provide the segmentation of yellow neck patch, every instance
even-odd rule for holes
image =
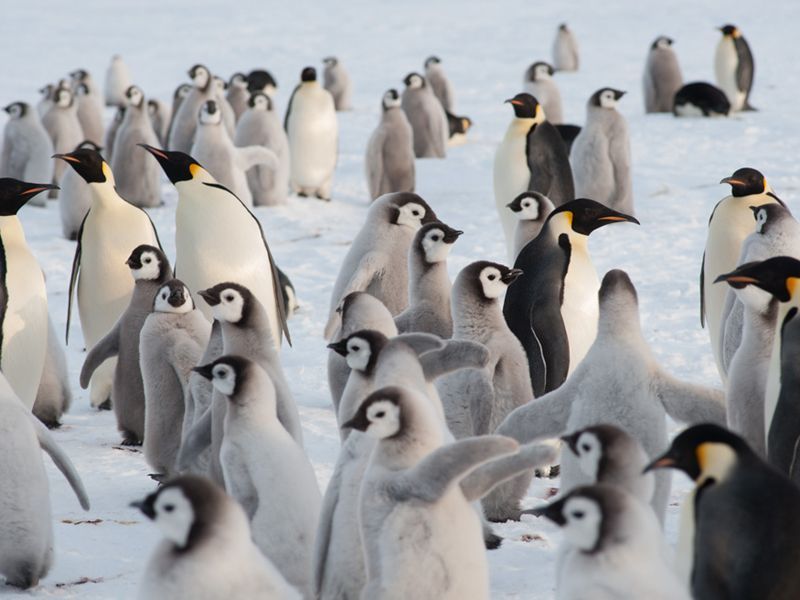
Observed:
[[[105,177],[107,182],[114,182],[113,174],[108,164],[103,160],[101,167],[102,172]]]
[[[202,166],[201,168],[199,164],[193,163],[189,165],[189,171],[193,178],[197,177],[200,173],[202,170]]]
[[[701,473],[698,479],[698,483],[712,477],[718,481],[723,480],[734,465],[736,461],[736,455],[733,449],[726,444],[707,442],[699,445],[696,449],[697,458]]]
[[[798,282],[800,282],[800,278],[792,277],[788,277],[786,280],[786,286],[788,291],[791,298],[794,299],[795,295],[795,291],[797,290],[798,286]]]

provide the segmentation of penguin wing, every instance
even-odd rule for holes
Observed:
[[[119,351],[119,339],[121,334],[120,319],[115,324],[111,331],[93,346],[89,352],[84,362],[80,375],[80,384],[83,389],[87,389],[91,378],[95,370],[107,359],[118,355]]]
[[[334,512],[339,501],[341,482],[341,470],[337,468],[328,484],[323,500],[318,523],[314,549],[313,564],[315,591],[317,595],[321,593],[330,546]]]
[[[263,146],[251,145],[253,146],[237,147],[236,160],[237,165],[241,170],[246,171],[257,165],[265,165],[273,171],[277,171],[279,167],[279,160],[275,152],[270,149]]]
[[[722,327],[722,333],[719,340],[720,346],[718,351],[721,358],[723,372],[727,375],[732,359],[741,342],[742,337],[744,314],[744,305],[729,288],[726,298],[725,306],[723,310],[721,321]]]
[[[519,452],[510,456],[494,460],[476,469],[461,481],[461,489],[466,499],[471,502],[478,500],[487,494],[497,485],[519,474],[524,471],[554,464],[559,456],[558,445],[555,441],[551,443],[531,443],[520,447]]]
[[[700,318],[701,328],[705,328],[705,307],[704,284],[705,256],[705,250],[703,256],[701,263],[700,280]]]
[[[528,187],[529,191],[537,191],[550,198],[556,206],[575,199],[574,182],[566,146],[558,130],[548,122],[544,122],[531,128],[527,137],[526,149],[528,166],[531,174],[530,182]]]
[[[415,466],[403,472],[392,481],[388,491],[399,502],[415,499],[430,503],[437,502],[453,483],[463,477],[476,468],[492,460],[515,453],[518,449],[518,444],[510,438],[494,435],[486,435],[459,440],[439,448],[425,457]]]
[[[476,342],[464,340],[451,340],[444,343],[444,347],[426,352],[419,357],[426,380],[430,382],[444,374],[457,370],[467,368],[484,368],[489,361],[489,351],[484,345]]]
[[[200,417],[186,434],[178,454],[176,462],[179,471],[184,471],[188,470],[202,452],[211,445],[212,431],[212,407],[210,404],[204,414]]]
[[[394,322],[398,332],[403,333],[409,332],[412,326],[413,307],[409,306],[395,317],[394,318]]]
[[[534,302],[530,308],[530,335],[523,342],[528,358],[534,396],[538,397],[556,389],[566,380],[569,367],[569,344],[566,330],[560,310],[560,302],[556,297],[547,302]]]
[[[723,391],[682,381],[664,372],[658,372],[654,378],[654,390],[669,416],[680,422],[690,424],[710,422],[726,426],[726,415]]]
[[[80,263],[82,248],[82,236],[85,223],[91,209],[86,214],[81,222],[76,239],[77,243],[73,260],[68,293],[68,301],[65,337],[65,342],[68,346],[72,306],[75,290],[80,268]]]
[[[539,398],[536,398],[517,408],[507,415],[503,421],[494,432],[499,435],[505,435],[524,443],[539,439],[561,435],[566,429],[573,401],[578,395],[578,389],[579,385],[573,377],[557,389]]]
[[[466,369],[464,373],[462,382],[464,395],[466,396],[472,424],[472,435],[485,435],[490,434],[492,411],[495,404],[495,390],[488,372],[484,369]]]
[[[419,332],[412,332],[398,335],[394,339],[401,341],[411,347],[414,352],[421,354],[436,350],[441,349],[445,346],[445,342],[438,336],[431,334]]]
[[[749,45],[745,39],[740,36],[734,39],[734,46],[736,50],[738,60],[736,72],[737,86],[739,90],[746,93],[745,108],[753,110],[749,105],[749,94],[754,78],[754,60]]]
[[[358,264],[351,274],[350,278],[339,297],[334,304],[325,329],[325,339],[331,340],[340,322],[341,318],[340,314],[335,311],[335,307],[339,305],[343,298],[353,292],[361,292],[366,291],[377,274],[384,270],[384,255],[374,251],[364,254]]]
[[[63,451],[47,428],[35,417],[31,413],[30,418],[35,430],[40,447],[49,455],[57,467],[66,478],[76,495],[83,510],[90,510],[90,503],[81,479],[68,455]]]
[[[284,130],[288,133],[289,120],[291,112],[293,100],[297,92],[300,88],[299,83],[294,89],[291,95],[288,103],[284,120]]]

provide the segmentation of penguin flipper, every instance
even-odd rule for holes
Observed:
[[[77,243],[72,265],[68,294],[68,302],[65,335],[65,344],[68,345],[71,316],[74,295],[80,268],[80,263],[82,248],[82,235],[85,223],[90,211],[87,212],[82,221],[78,231],[76,239]]]
[[[293,100],[297,92],[300,88],[299,83],[293,90],[288,103],[284,120],[284,130],[288,133],[289,120],[292,107]]]
[[[210,405],[204,413],[195,423],[186,435],[178,454],[176,462],[179,471],[183,472],[188,470],[202,452],[212,444],[212,411]]]
[[[731,290],[728,291],[721,321],[722,326],[721,329],[719,353],[723,373],[727,375],[731,361],[741,342],[743,330],[744,310],[744,306]]]
[[[682,381],[664,372],[659,372],[655,378],[656,392],[668,415],[679,422],[690,424],[709,422],[726,427],[726,415],[723,391]]]
[[[87,389],[94,371],[104,362],[108,359],[118,355],[119,351],[120,321],[117,322],[110,332],[94,345],[88,353],[81,370],[80,377],[80,384],[82,389]]]
[[[421,332],[412,332],[395,336],[393,339],[400,341],[412,348],[418,355],[441,349],[445,347],[445,342],[439,337],[435,335]]]
[[[476,468],[492,460],[515,453],[519,446],[514,440],[503,436],[489,435],[465,438],[443,446],[428,455],[415,466],[400,474],[390,485],[389,493],[400,502],[415,499],[431,503],[440,499],[452,484]]]
[[[569,345],[566,331],[560,311],[560,301],[553,300],[546,303],[535,303],[531,306],[530,319],[531,324],[530,331],[531,335],[523,343],[529,362],[529,368],[531,375],[531,381],[535,397],[539,397],[556,389],[563,384],[567,377],[569,366]]]
[[[334,305],[338,306],[345,297],[354,292],[363,292],[367,290],[370,284],[375,277],[382,269],[383,261],[379,252],[368,252],[361,259],[352,274],[347,284]],[[333,310],[326,325],[324,333],[325,339],[330,341],[335,333],[341,321],[341,315]]]
[[[277,171],[279,167],[279,160],[275,152],[270,149],[263,146],[257,146],[253,146],[237,147],[236,160],[238,167],[244,171],[247,171],[253,167],[262,164],[268,166],[272,171]]]
[[[487,494],[496,486],[528,470],[554,464],[558,458],[559,453],[557,442],[551,443],[531,443],[520,447],[519,452],[510,456],[494,460],[476,469],[461,481],[461,488],[467,500],[471,502],[480,499]]]
[[[412,326],[411,323],[412,312],[413,308],[409,307],[394,317],[395,326],[400,334],[409,333]]]
[[[529,169],[531,173],[531,178],[528,187],[529,191],[536,191],[545,195],[557,206],[575,199],[574,182],[566,145],[558,130],[550,123],[546,121],[534,127],[528,134],[526,150]]]
[[[81,479],[69,457],[57,443],[55,439],[47,428],[36,418],[31,415],[31,421],[34,427],[40,447],[50,456],[54,463],[66,478],[76,495],[82,508],[85,510],[90,510],[90,503],[85,489]]]
[[[572,379],[559,388],[539,398],[535,398],[509,413],[495,431],[496,434],[509,436],[522,443],[526,443],[539,439],[561,435],[566,429],[573,401],[577,396],[577,391],[578,384]]]
[[[321,509],[317,528],[313,558],[313,572],[316,596],[321,596],[330,544],[334,513],[339,501],[341,482],[341,470],[336,468],[325,492]]]
[[[489,359],[489,350],[481,343],[465,340],[450,340],[445,343],[444,347],[426,352],[419,357],[426,381],[432,381],[444,374],[457,370],[467,368],[480,368],[485,367]]]

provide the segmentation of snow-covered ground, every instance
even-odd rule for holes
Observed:
[[[606,227],[592,236],[590,247],[599,273],[615,267],[627,270],[638,288],[645,336],[670,372],[696,382],[719,387],[706,333],[699,325],[698,277],[708,214],[728,189],[716,183],[742,165],[759,168],[791,208],[798,203],[797,51],[792,41],[800,7],[796,0],[774,0],[760,5],[724,0],[669,2],[669,6],[637,1],[513,2],[350,1],[332,2],[235,0],[227,4],[193,0],[118,2],[87,0],[80,2],[14,2],[4,6],[0,29],[6,56],[0,67],[0,105],[17,100],[37,101],[36,89],[78,67],[87,68],[100,82],[111,54],[119,52],[130,66],[135,80],[148,94],[167,99],[192,65],[201,61],[226,79],[234,71],[266,66],[280,83],[278,105],[283,111],[303,65],[321,66],[321,57],[338,54],[355,82],[354,111],[340,114],[340,154],[331,204],[296,197],[281,208],[257,209],[277,261],[294,281],[302,308],[290,323],[294,346],[283,351],[285,369],[301,411],[307,450],[324,489],[336,460],[338,437],[326,383],[324,328],[330,290],[345,251],[362,222],[368,204],[362,159],[368,136],[378,119],[381,94],[389,87],[402,88],[402,78],[434,53],[440,56],[456,90],[458,113],[469,115],[475,123],[466,145],[450,149],[448,159],[417,162],[418,191],[445,222],[467,232],[456,244],[450,262],[451,275],[477,258],[504,261],[504,246],[492,194],[492,157],[512,113],[502,101],[520,90],[523,71],[533,60],[548,59],[556,24],[567,20],[581,43],[581,71],[555,76],[564,96],[566,121],[581,124],[587,97],[602,85],[630,91],[619,105],[629,122],[632,141],[635,202],[641,224]],[[37,589],[17,595],[39,597],[134,598],[145,560],[160,536],[129,504],[155,489],[141,454],[121,447],[111,413],[95,413],[77,382],[83,358],[80,327],[74,323],[69,354],[75,404],[55,435],[81,471],[93,508],[84,514],[62,477],[49,465],[56,534],[55,566]],[[713,79],[713,54],[721,24],[737,23],[753,47],[757,65],[753,104],[761,110],[724,120],[677,120],[668,115],[644,116],[640,78],[647,50],[657,34],[672,36],[687,81]],[[496,528],[507,538],[501,549],[490,553],[492,598],[553,598],[556,529],[533,518]],[[46,209],[25,208],[21,215],[30,243],[46,272],[52,316],[61,329],[66,321],[66,291],[74,244],[61,238],[57,204],[51,201]],[[174,256],[175,189],[164,181],[164,207],[150,211],[170,256]],[[676,474],[666,530],[674,544],[678,506],[689,487],[685,477]],[[537,504],[558,481],[534,482],[527,504]]]

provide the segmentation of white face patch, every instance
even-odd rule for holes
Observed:
[[[597,545],[602,519],[602,514],[598,505],[594,502],[582,497],[575,497],[568,500],[562,508],[563,515],[566,520],[563,530],[565,538],[570,544],[581,550],[590,551]]]
[[[160,289],[156,295],[154,303],[154,311],[158,312],[178,314],[184,314],[193,310],[193,304],[189,290],[184,285],[184,296],[185,300],[183,304],[177,307],[171,305],[168,300],[171,292],[170,287],[165,285]]]
[[[207,103],[202,106],[199,117],[200,124],[204,124],[216,125],[222,122],[222,113],[218,104],[214,113],[209,112]]]
[[[495,267],[486,267],[481,271],[479,276],[485,298],[494,299],[499,297],[505,292],[507,285],[501,281],[501,272]]]
[[[386,92],[383,97],[383,103],[384,107],[389,108],[399,107],[401,105],[401,101],[399,97],[395,97],[391,92]]]
[[[253,109],[259,110],[268,111],[269,107],[267,98],[264,96],[256,96],[254,100],[254,104]]]
[[[215,318],[221,321],[232,323],[237,323],[242,319],[244,304],[244,300],[241,294],[236,290],[232,288],[224,288],[220,295],[220,301],[217,305],[212,307],[212,312]]]
[[[446,260],[452,246],[444,241],[444,233],[441,229],[433,228],[426,233],[422,241],[422,247],[425,254],[426,262],[433,264],[439,262]]]
[[[133,87],[129,90],[128,97],[128,105],[136,107],[136,106],[140,106],[143,100],[143,94],[141,90],[137,87]]]
[[[368,341],[359,337],[354,337],[347,341],[347,350],[346,361],[349,367],[354,370],[363,372],[368,366],[371,355],[371,347]]]
[[[66,89],[61,88],[56,91],[55,98],[55,104],[61,108],[65,108],[70,106],[72,101],[72,95],[70,91]]]
[[[20,105],[16,104],[15,104],[10,107],[9,114],[10,118],[14,119],[15,118],[20,118],[22,115],[22,111]]]
[[[576,446],[576,450],[580,467],[587,476],[591,477],[593,482],[597,482],[599,464],[602,453],[602,448],[599,440],[593,433],[585,432],[579,436]]]
[[[165,537],[180,547],[185,547],[190,531],[194,521],[194,511],[190,502],[179,488],[169,488],[159,494],[154,505],[155,515],[154,522]]]
[[[410,76],[409,80],[408,87],[412,89],[418,89],[423,87],[423,80],[421,76],[415,74]]]
[[[668,39],[664,37],[659,37],[656,43],[657,48],[664,49],[669,48],[670,44]]]
[[[615,108],[617,104],[614,92],[610,90],[604,90],[600,95],[600,106],[604,108]]]
[[[395,404],[387,400],[380,400],[371,404],[367,410],[367,418],[370,424],[365,432],[376,438],[381,439],[387,438],[396,434],[400,428],[400,408]]]
[[[198,67],[195,71],[192,81],[195,86],[199,88],[205,88],[209,80],[210,75],[208,71],[203,67]]]
[[[542,80],[550,78],[550,74],[549,69],[547,65],[538,65],[535,69],[534,73],[535,77],[535,80]]]
[[[158,278],[160,271],[160,260],[154,252],[150,251],[146,251],[141,254],[140,259],[142,267],[138,269],[131,269],[131,272],[135,280],[154,280]]]
[[[237,74],[232,78],[231,83],[239,87],[246,87],[246,80],[243,74]]]
[[[760,208],[756,213],[756,232],[763,235],[763,229],[767,221],[768,217],[766,209]]]
[[[233,369],[228,364],[217,364],[212,371],[212,383],[215,389],[225,396],[231,396],[234,391],[236,383],[236,375]]]
[[[526,197],[520,202],[521,210],[518,212],[514,213],[520,221],[533,220],[538,220],[540,212],[539,208],[539,204],[534,198]]]
[[[214,78],[214,83],[217,89],[222,94],[225,90],[225,82],[221,79],[217,77]]]
[[[427,210],[422,206],[414,202],[410,202],[398,208],[399,212],[396,222],[398,225],[410,227],[416,231],[422,224],[422,220],[425,216]]]

